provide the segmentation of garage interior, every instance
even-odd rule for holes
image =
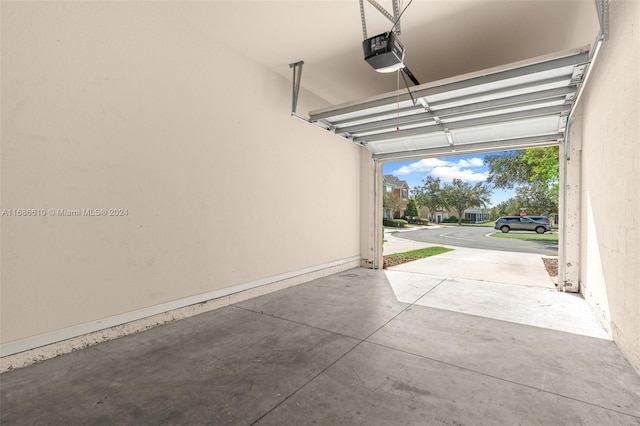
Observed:
[[[529,143],[558,143],[566,163],[562,175],[564,219],[563,281],[566,292],[579,292],[611,339],[481,317],[427,304],[437,293],[441,282],[402,280],[413,293],[404,301],[393,291],[394,273],[379,270],[380,162],[388,155],[425,155],[464,146],[453,125],[420,141],[409,125],[393,153],[375,136],[383,127],[359,135],[321,114],[395,92],[395,109],[416,105],[396,74],[377,74],[362,58],[358,1],[240,2],[1,2],[2,211],[33,210],[37,216],[3,214],[1,221],[1,363],[2,422],[214,423],[225,421],[241,424],[324,423],[412,424],[527,423],[635,424],[640,422],[640,348],[639,223],[628,215],[640,206],[634,175],[640,161],[639,2],[621,1],[416,1],[403,3],[402,35],[408,67],[427,89],[507,70],[575,55],[591,60],[585,87],[545,87],[571,97],[573,116],[557,105],[529,105],[523,110],[539,112],[528,124],[554,113],[553,138]],[[305,61],[296,111],[329,132],[291,116],[291,63]],[[367,15],[372,32],[389,30],[388,19],[373,12]],[[425,96],[430,109],[419,126],[441,126],[433,117],[439,104]],[[100,217],[73,213],[91,209],[120,212]],[[522,110],[494,112],[518,121]],[[529,137],[521,133],[499,137],[503,141]],[[571,67],[569,82],[579,76]]]

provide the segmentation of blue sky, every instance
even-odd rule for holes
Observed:
[[[450,182],[455,178],[459,178],[466,182],[473,184],[480,182],[484,182],[488,176],[488,168],[484,164],[484,158],[485,154],[469,155],[446,157],[388,163],[383,164],[383,170],[384,174],[392,174],[403,180],[407,181],[410,188],[421,185],[423,180],[428,176],[439,177],[443,183]],[[516,195],[513,190],[498,190],[494,189],[491,201],[491,207]]]

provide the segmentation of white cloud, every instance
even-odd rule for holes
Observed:
[[[421,173],[428,172],[439,166],[449,166],[453,164],[448,161],[441,160],[436,158],[431,158],[427,159],[423,159],[400,168],[390,173],[397,176],[401,176],[408,175],[412,173]]]
[[[484,162],[481,158],[475,157],[468,159],[462,159],[457,162],[458,166],[463,167],[482,167],[484,166]]]
[[[464,170],[457,166],[450,166],[448,167],[437,167],[432,170],[431,175],[435,177],[441,178],[444,182],[451,182],[455,178],[461,179],[466,182],[480,182],[485,181],[488,177],[488,171],[480,173],[474,171],[469,169],[464,169]]]
[[[390,173],[397,176],[404,176],[416,173],[425,173],[430,172],[436,168],[441,167],[455,167],[459,169],[464,168],[470,168],[483,167],[484,163],[482,159],[477,157],[466,159],[462,159],[455,162],[434,158],[423,159],[418,161],[401,167]]]

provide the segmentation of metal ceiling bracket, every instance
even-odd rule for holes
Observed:
[[[288,65],[293,69],[293,78],[292,83],[293,81],[292,102],[292,115],[295,115],[297,111],[297,105],[299,94],[300,85],[302,68],[304,61],[299,61]]]
[[[333,133],[336,133],[336,127],[333,125],[323,120],[319,121],[325,126],[327,130]]]
[[[568,118],[568,113],[562,113],[559,118],[559,126],[558,131],[559,133],[563,133],[566,131]]]
[[[577,84],[582,82],[583,76],[587,65],[585,64],[581,66],[576,66],[572,75],[571,80],[572,84]]]
[[[383,7],[375,0],[366,0],[370,4],[391,22],[394,24],[393,31],[399,36],[401,32],[399,19],[400,15],[398,0],[392,0],[393,16]],[[359,0],[360,11],[362,27],[363,37],[364,41],[367,39],[366,20],[365,15],[364,4],[363,0]]]
[[[369,37],[367,37],[366,22],[365,16],[364,5],[363,0],[359,0],[360,11],[362,28],[363,35],[363,39],[365,40]]]
[[[393,16],[394,30],[399,37],[401,34],[401,30],[399,18],[401,11],[400,13],[398,2],[397,0],[393,0],[392,2],[393,12]],[[419,85],[419,82],[414,84]],[[411,73],[410,78],[413,77]]]
[[[370,4],[374,6],[377,10],[393,23],[394,23],[397,18],[398,4],[398,0],[392,0],[394,13],[395,16],[392,15],[387,11],[378,3],[374,0],[367,0]]]
[[[297,106],[299,95],[301,80],[302,67],[304,63],[304,60],[288,64],[293,71],[292,84],[292,99],[291,116],[306,122],[336,135],[336,126],[328,121],[320,119],[312,122],[310,118],[297,113]],[[354,142],[351,135],[344,135],[342,136]]]
[[[448,128],[444,128],[444,131],[445,135],[450,147],[452,147],[454,146],[454,142],[452,138],[451,134]]]
[[[597,12],[599,20],[600,26],[600,35],[601,39],[605,41],[609,39],[609,0],[595,0]]]

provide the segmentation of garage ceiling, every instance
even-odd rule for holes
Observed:
[[[304,60],[304,69],[301,86],[300,112],[306,114],[309,110],[365,98],[396,90],[397,86],[396,74],[378,74],[363,60],[361,20],[358,0],[289,0],[285,1],[263,0],[210,0],[202,1],[155,2],[154,6],[167,21],[165,25],[178,26],[185,32],[198,32],[211,46],[224,45],[290,81],[291,77],[290,63]],[[402,17],[402,41],[405,48],[405,63],[422,84],[495,67],[593,43],[600,27],[593,0],[413,0]],[[372,35],[389,29],[389,21],[365,2],[368,31]],[[377,0],[385,9],[392,10],[391,0]],[[203,44],[203,55],[211,50]],[[403,0],[402,7],[407,6],[410,0]]]
[[[361,19],[358,0],[216,1],[158,3],[158,8],[171,9],[171,25],[182,25],[186,31],[197,31],[213,44],[224,44],[240,54],[289,80],[293,78],[289,64],[304,60],[304,71],[300,84],[300,115],[309,115],[312,121],[367,147],[376,159],[389,160],[452,153],[508,149],[557,143],[562,140],[566,119],[588,59],[588,48],[575,48],[592,44],[599,32],[599,23],[594,0],[427,0],[401,1],[400,8],[408,7],[402,18],[402,42],[405,48],[405,63],[422,84],[411,88],[411,97],[396,74],[378,74],[363,60]],[[374,34],[389,30],[389,21],[365,1],[368,32]],[[392,10],[392,0],[376,0],[387,10]]]
[[[545,56],[396,91],[358,101],[310,112],[309,120],[337,134],[365,146],[377,160],[397,160],[454,153],[459,154],[481,151],[519,149],[558,143],[563,140],[568,117],[589,61],[589,46]]]

